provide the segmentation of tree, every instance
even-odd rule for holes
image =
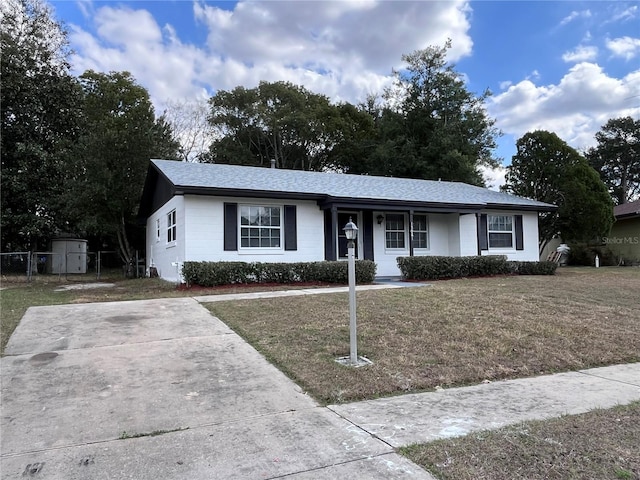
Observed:
[[[208,121],[209,110],[207,101],[187,101],[171,100],[166,103],[166,108],[163,115],[171,127],[174,136],[180,143],[179,153],[180,157],[183,161],[197,161],[208,152],[214,137],[214,133],[212,127]]]
[[[577,151],[568,145],[555,134],[545,131],[528,132],[517,141],[517,153],[513,156],[511,165],[507,167],[506,184],[502,189],[509,193],[556,205],[558,211],[542,213],[539,219],[540,253],[553,237],[560,236],[565,242],[587,242],[607,235],[613,222],[612,203],[605,186],[598,177],[597,173]]]
[[[209,120],[216,132],[217,139],[213,142],[206,160],[221,163],[268,166],[273,158],[278,168],[319,171],[332,166],[332,162],[337,160],[330,155],[335,146],[345,138],[350,138],[359,113],[345,105],[332,105],[326,96],[312,93],[303,87],[286,82],[261,82],[257,88],[249,89],[240,86],[230,91],[219,90],[210,100],[211,110]]]
[[[608,188],[615,203],[620,204],[629,202],[640,197],[640,120],[634,120],[630,117],[624,117],[609,120],[595,136],[598,143],[597,147],[589,149],[586,154],[587,158],[592,166],[597,170],[602,180]]]
[[[489,118],[483,105],[490,92],[477,96],[467,90],[462,77],[446,60],[446,54],[452,43],[447,42],[444,47],[429,47],[401,57],[408,64],[405,70],[395,72],[395,85],[384,93],[385,105],[380,108],[368,106],[366,110],[373,113],[376,126],[375,144],[365,165],[348,164],[347,171],[402,177],[459,181],[480,185],[484,183],[479,167],[483,165],[497,166],[497,162],[492,156],[492,151],[495,147],[495,138],[499,133],[494,126],[495,121]]]
[[[79,101],[80,95],[78,84],[69,73],[68,50],[66,32],[54,19],[50,8],[41,0],[7,0],[0,3],[1,77],[2,83],[0,104],[1,114],[0,155],[2,164],[1,193],[2,214],[1,227],[1,245],[3,250],[33,249],[66,226],[61,199],[63,182],[68,170],[67,158],[78,133]]]
[[[134,252],[130,238],[135,231],[137,210],[150,158],[177,158],[178,144],[173,138],[169,123],[162,117],[156,119],[148,93],[128,72],[112,72],[108,74],[86,71],[80,78],[83,94],[83,131],[76,150],[76,176],[70,179],[68,205],[78,225],[87,233],[101,237],[117,245],[121,258],[126,265],[131,265]]]

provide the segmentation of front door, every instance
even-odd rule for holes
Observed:
[[[338,238],[338,259],[347,259],[347,240],[343,228],[348,223],[350,218],[355,223],[358,228],[358,239],[362,231],[361,227],[358,223],[358,216],[357,212],[338,212],[338,224],[337,228]],[[359,251],[358,246],[359,240],[355,240],[355,258],[359,259]]]

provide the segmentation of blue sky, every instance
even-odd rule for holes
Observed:
[[[488,111],[504,134],[496,153],[507,165],[515,151],[515,140],[528,131],[539,129],[553,131],[575,148],[584,149],[594,144],[593,136],[609,118],[629,115],[640,118],[640,2],[612,1],[413,1],[372,0],[315,2],[305,1],[221,2],[185,1],[63,1],[51,1],[57,18],[67,25],[74,54],[73,63],[76,74],[90,68],[99,71],[128,70],[148,89],[159,112],[171,101],[202,101],[220,89],[231,89],[238,85],[253,87],[261,80],[294,82],[336,100],[357,102],[389,85],[392,68],[402,68],[401,55],[431,45],[442,45],[449,37],[453,43],[449,58],[467,79],[469,90],[479,93],[488,88],[494,95],[487,103]],[[487,173],[495,185],[501,183],[501,171]]]

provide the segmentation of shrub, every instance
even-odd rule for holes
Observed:
[[[594,266],[595,262],[595,256],[598,254],[601,266],[608,266],[617,265],[618,262],[615,256],[608,247],[601,245],[575,244],[569,244],[570,249],[569,253],[568,262],[569,265]]]
[[[184,262],[182,273],[187,284],[208,287],[233,284],[256,283],[284,283],[307,282],[337,283],[342,284],[348,283],[348,263],[341,261],[323,261],[319,262],[282,263],[242,262]],[[357,260],[355,264],[356,270],[356,283],[363,284],[373,282],[376,270],[376,264],[369,260]]]
[[[430,280],[476,276],[497,275],[515,273],[526,275],[554,275],[557,265],[553,262],[508,262],[505,256],[482,256],[460,257],[438,256],[420,256],[416,257],[398,257],[397,261],[403,277],[410,280]]]
[[[545,261],[510,261],[508,264],[512,272],[522,275],[554,275],[558,266],[555,262]]]
[[[215,286],[228,284],[251,283],[256,281],[254,271],[250,268],[250,264],[243,262],[184,262],[182,273],[187,284],[195,284],[203,286]]]
[[[485,256],[463,257],[437,256],[419,256],[417,257],[398,257],[397,262],[402,274],[404,278],[414,280],[430,280],[450,278],[457,278],[470,276],[493,275],[509,273],[510,271],[505,256]]]

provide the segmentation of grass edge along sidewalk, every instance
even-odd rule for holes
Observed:
[[[596,479],[603,480],[640,480],[640,401],[628,405],[552,419],[523,422],[496,430],[476,432],[463,437],[439,440],[425,444],[418,444],[400,448],[399,452],[431,473],[439,480],[459,480],[483,478],[494,480],[511,480],[515,479],[544,480]]]

